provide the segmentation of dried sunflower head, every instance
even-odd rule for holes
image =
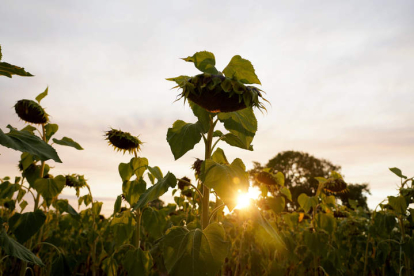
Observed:
[[[66,180],[66,182],[65,184],[67,187],[80,188],[84,187],[86,184],[86,182],[83,175],[79,175],[73,174],[71,175],[67,175],[65,176]]]
[[[332,171],[331,174],[331,176],[324,185],[324,187],[325,191],[335,194],[344,193],[348,191],[347,188],[347,183],[345,182],[340,174],[334,171]]]
[[[249,107],[255,107],[266,110],[261,100],[268,101],[262,97],[262,90],[254,86],[248,84],[261,84],[255,73],[253,66],[248,60],[242,58],[238,55],[234,56],[223,72],[219,72],[215,67],[215,59],[214,54],[206,51],[196,53],[192,56],[182,59],[188,62],[193,62],[196,68],[204,73],[192,77],[186,76],[182,76],[166,79],[171,81],[175,81],[178,85],[174,88],[181,88],[182,92],[178,98],[188,99],[212,113],[237,111]]]
[[[181,190],[185,190],[183,189],[187,186],[189,186],[189,184],[185,182],[190,182],[192,181],[188,178],[184,176],[182,179],[179,179],[178,184],[178,188]],[[181,180],[185,180],[186,181],[183,181]]]
[[[140,141],[137,136],[132,136],[130,133],[121,131],[122,130],[110,129],[112,130],[105,132],[106,140],[108,140],[109,145],[113,146],[115,150],[119,151],[123,151],[123,153],[127,152],[136,154],[140,149],[141,146],[143,142]]]
[[[21,100],[19,100],[15,105],[14,107],[17,114],[21,119],[29,123],[38,124],[46,124],[48,121],[48,115],[45,111],[39,104],[34,101],[25,99]]]
[[[270,185],[278,185],[278,183],[275,178],[271,173],[264,171],[257,173],[256,176],[256,180],[261,183],[263,184]]]

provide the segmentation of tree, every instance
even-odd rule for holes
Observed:
[[[272,173],[282,172],[285,177],[285,186],[290,189],[292,196],[292,202],[289,202],[289,207],[296,210],[299,206],[297,200],[298,196],[302,193],[312,196],[315,195],[318,186],[318,182],[314,177],[320,177],[329,178],[331,171],[339,172],[341,170],[341,166],[332,164],[331,162],[325,159],[319,159],[307,153],[295,151],[285,151],[277,154],[274,158],[270,159],[264,167],[259,162],[254,162],[254,168],[249,172],[255,186],[259,186],[261,184],[254,180],[254,176],[264,168],[270,168]],[[367,208],[366,199],[362,194],[362,192],[369,192],[367,184],[357,185],[349,185],[349,193],[341,194],[339,197],[344,205],[348,205],[348,199],[352,199],[357,200],[359,205]],[[271,193],[276,192],[269,186],[269,192]]]

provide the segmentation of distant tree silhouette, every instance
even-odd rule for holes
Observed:
[[[340,172],[341,166],[332,164],[330,161],[323,159],[319,159],[307,153],[295,151],[285,151],[278,154],[273,158],[269,160],[267,164],[263,167],[259,162],[253,162],[254,168],[249,172],[255,186],[261,185],[254,180],[254,175],[259,172],[264,168],[271,168],[272,173],[282,172],[285,177],[285,186],[290,189],[292,196],[292,202],[288,202],[289,208],[295,210],[299,207],[297,200],[298,196],[303,193],[307,194],[309,196],[315,195],[318,187],[318,182],[314,177],[322,177],[329,178],[331,171]],[[369,192],[368,185],[366,184],[357,184],[355,185],[349,185],[349,192],[338,196],[345,205],[349,206],[348,199],[352,199],[357,200],[360,206],[367,208],[366,198],[361,192]],[[270,188],[268,192],[272,193],[276,191]]]

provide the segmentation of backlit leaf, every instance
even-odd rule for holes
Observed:
[[[223,122],[226,129],[240,140],[237,145],[245,149],[250,149],[255,134],[257,130],[257,121],[253,112],[252,108],[246,108],[235,112],[219,113],[217,118],[222,122]]]
[[[164,264],[171,276],[179,275],[198,276],[198,275],[215,276],[224,262],[229,248],[229,243],[224,240],[225,234],[223,227],[216,222],[207,226],[204,230],[198,229],[190,231],[184,227],[173,227],[169,229],[163,241],[163,250]]]
[[[202,52],[198,52],[193,55],[182,59],[188,62],[193,62],[196,68],[205,73],[216,74],[218,74],[218,70],[215,67],[215,57],[213,53],[205,51],[200,51]]]
[[[35,98],[38,103],[40,103],[42,99],[48,95],[48,87],[47,87],[44,92],[41,93]]]
[[[261,84],[261,83],[256,74],[253,66],[250,61],[244,59],[239,55],[237,55],[232,58],[230,62],[223,71],[224,75],[227,77],[231,78],[235,78],[241,82],[245,84]]]
[[[147,189],[140,197],[137,204],[135,205],[134,210],[144,207],[147,203],[156,199],[162,195],[166,192],[167,192],[170,187],[173,188],[176,186],[176,182],[177,182],[176,178],[173,173],[168,172],[166,176],[161,180],[160,180],[154,185]]]
[[[178,159],[182,156],[188,151],[194,148],[195,145],[200,142],[201,136],[199,123],[194,124],[190,123],[186,123],[180,119],[173,123],[173,127],[168,129],[167,136],[167,140],[170,146],[172,152],[176,161]]]
[[[122,263],[124,267],[125,270],[127,271],[128,275],[149,275],[150,272],[152,267],[153,263],[152,257],[149,251],[144,251],[140,248],[134,250],[130,250],[126,253]]]
[[[203,164],[201,173],[200,178],[207,187],[214,189],[222,201],[226,204],[230,211],[237,205],[237,198],[240,190],[242,192],[246,192],[249,186],[248,178],[248,174],[245,170],[245,166],[241,160],[237,158],[233,161],[231,165],[221,164],[214,161],[210,159],[206,160]]]
[[[302,193],[298,198],[298,202],[301,207],[302,207],[305,212],[309,212],[309,210],[317,205],[318,201],[316,197],[310,197],[304,193]]]
[[[53,124],[49,123],[45,125],[46,139],[46,141],[49,141],[52,136],[58,131],[58,126],[57,124]]]

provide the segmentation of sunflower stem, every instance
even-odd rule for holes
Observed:
[[[210,189],[202,183],[202,192],[203,190],[202,204],[201,221],[202,229],[204,229],[208,226],[209,222],[209,207]],[[214,128],[217,121],[213,122],[213,119],[210,115],[210,122],[209,120],[210,127],[207,136],[205,144],[205,161],[209,159],[211,159],[212,143]]]

